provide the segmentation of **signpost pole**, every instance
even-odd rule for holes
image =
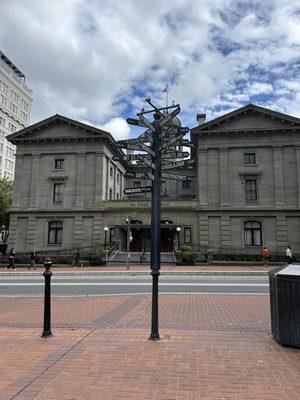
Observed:
[[[127,228],[127,250],[127,256],[126,269],[129,270],[130,266],[130,221],[129,217],[126,218]]]
[[[160,146],[160,137],[161,127],[159,121],[162,115],[158,112],[154,112],[154,120],[153,124],[155,128],[153,144],[153,149],[155,154],[154,163],[155,165],[152,197],[151,218],[151,231],[152,237],[151,244],[151,274],[153,278],[152,285],[152,318],[150,340],[159,340],[158,321],[158,280],[160,273],[160,239],[161,201],[160,195],[161,185],[161,158],[159,146]]]

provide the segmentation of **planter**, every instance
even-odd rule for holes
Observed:
[[[93,266],[97,266],[106,265],[106,261],[100,260],[90,260],[89,263],[89,265]]]

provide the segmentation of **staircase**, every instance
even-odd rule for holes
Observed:
[[[150,252],[144,252],[146,253],[138,252],[131,252],[130,255],[130,264],[146,264],[150,264]],[[127,261],[127,252],[125,252],[117,251],[110,259],[109,257],[108,263],[115,264],[125,264]],[[172,252],[161,252],[161,264],[172,264],[176,262],[176,261]],[[141,263],[141,258],[143,255],[143,262]]]

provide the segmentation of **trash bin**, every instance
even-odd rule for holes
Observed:
[[[270,293],[271,321],[272,335],[281,344],[300,348],[300,264],[290,264],[290,265],[271,270],[269,273]]]

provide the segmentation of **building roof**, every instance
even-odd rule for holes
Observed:
[[[25,80],[25,75],[17,68],[15,64],[11,62],[9,58],[0,50],[0,58],[13,70],[15,74],[21,78],[24,78]]]

